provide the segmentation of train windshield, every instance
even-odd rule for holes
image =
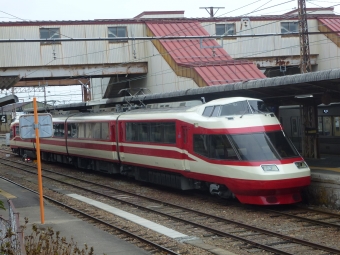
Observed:
[[[248,104],[247,101],[239,101],[229,104],[223,105],[222,108],[220,115],[221,116],[242,115],[247,114],[251,114],[251,112]]]
[[[248,100],[248,102],[253,112],[258,113],[267,113],[271,112],[263,101],[253,100]]]
[[[255,133],[249,134],[245,134],[231,135],[230,137],[232,141],[242,160],[253,161],[271,160],[275,160],[285,158],[295,157],[299,156],[298,152],[292,144],[286,137],[282,131],[277,131],[273,132]]]

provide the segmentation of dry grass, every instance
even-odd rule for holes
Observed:
[[[35,223],[32,227],[32,233],[25,237],[25,250],[27,255],[89,255],[93,255],[94,251],[93,247],[88,247],[86,243],[84,248],[80,249],[73,239],[68,242],[65,237],[61,237],[59,231],[55,232],[50,227],[46,229],[39,229]],[[15,233],[13,233],[11,229],[7,229],[5,236],[2,240],[0,238],[0,255],[21,255],[19,244],[18,247],[13,247],[12,241],[8,241],[13,237],[16,238]],[[25,225],[21,227],[23,232],[25,229],[29,220],[25,217]]]

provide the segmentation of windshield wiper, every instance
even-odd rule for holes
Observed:
[[[266,113],[254,108],[252,105],[251,108],[254,112],[259,112],[257,113],[264,114],[266,117],[267,115],[267,113]]]

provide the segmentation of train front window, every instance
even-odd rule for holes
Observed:
[[[294,157],[299,156],[299,155],[296,149],[290,141],[289,138],[286,137],[282,131],[277,131],[275,132],[267,132],[266,134],[270,139],[271,143],[272,143],[276,150],[282,158],[290,157]]]
[[[254,113],[269,113],[271,112],[268,108],[263,101],[253,100],[248,100],[249,104],[251,108]]]
[[[239,154],[243,160],[251,161],[274,160],[280,159],[282,158],[295,157],[299,155],[294,147],[284,135],[282,131],[274,131],[276,132],[259,133],[245,134],[233,135],[229,136],[237,149]]]
[[[241,102],[236,102],[229,104],[223,105],[222,108],[220,116],[224,116],[239,115],[250,114],[251,112],[248,105],[247,101],[239,101]]]

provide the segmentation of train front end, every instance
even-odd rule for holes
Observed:
[[[304,159],[300,156],[295,148],[290,141],[284,134],[282,130],[265,130],[257,132],[244,134],[235,134],[229,135],[230,140],[237,150],[241,159],[238,165],[232,166],[236,173],[232,179],[226,178],[226,186],[233,192],[240,202],[250,204],[258,204],[262,205],[277,204],[289,204],[296,203],[301,201],[301,190],[310,184],[310,170]]]
[[[218,177],[213,179],[209,177],[213,192],[220,194],[229,194],[224,189],[231,193],[242,203],[263,205],[286,204],[296,203],[302,201],[301,191],[310,184],[310,169],[291,141],[285,134],[277,118],[265,105],[262,100],[247,98],[236,98],[231,101],[217,100],[206,104],[202,116],[208,116],[205,131],[206,135],[196,135],[197,139],[203,138],[202,144],[207,145],[210,168],[209,172]],[[194,141],[194,146],[200,147],[198,141]],[[219,112],[214,115],[217,107],[220,107]],[[205,114],[211,106],[211,113]]]

